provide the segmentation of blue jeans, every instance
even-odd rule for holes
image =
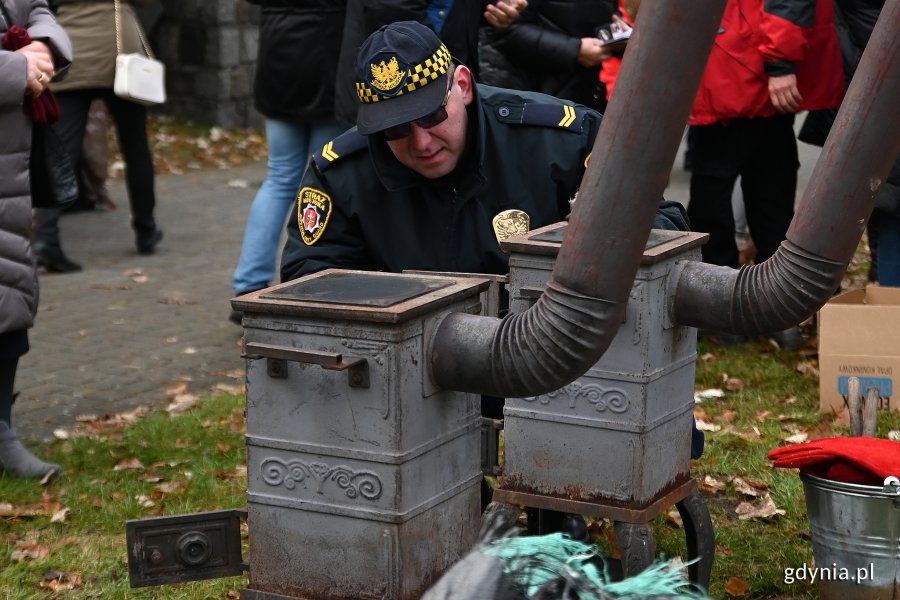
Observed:
[[[877,258],[878,280],[881,286],[900,287],[900,219],[892,214],[881,212],[878,217],[877,228]]]
[[[245,231],[240,258],[232,279],[233,290],[237,295],[261,289],[269,286],[276,272],[276,261],[280,239],[288,213],[295,199],[301,179],[310,155],[342,132],[343,128],[331,123],[297,123],[274,119],[266,119],[266,128],[268,151],[268,170],[266,179],[258,191],[251,206]]]

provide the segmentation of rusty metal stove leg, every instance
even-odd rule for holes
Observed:
[[[614,527],[617,542],[621,556],[621,561],[624,577],[637,575],[651,565],[655,559],[655,543],[653,533],[648,523],[632,523],[616,521]]]
[[[698,490],[676,504],[676,506],[683,521],[689,560],[700,559],[688,566],[690,581],[703,587],[704,590],[708,590],[713,566],[715,550],[715,536],[712,522],[708,508],[702,495]]]

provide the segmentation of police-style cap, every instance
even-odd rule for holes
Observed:
[[[357,125],[359,133],[369,135],[388,128],[422,118],[440,107],[447,91],[446,77],[451,63],[450,53],[434,32],[423,24],[412,21],[403,21],[384,26],[367,38],[358,51],[356,71],[356,86],[359,102]]]

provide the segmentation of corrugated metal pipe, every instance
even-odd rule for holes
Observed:
[[[508,397],[531,396],[555,390],[586,372],[604,353],[618,329],[659,202],[664,192],[690,110],[726,4],[726,0],[644,0],[641,21],[629,43],[613,97],[602,124],[566,232],[549,287],[529,311],[500,319],[453,313],[441,322],[432,347],[432,371],[435,381],[444,388]]]
[[[756,334],[779,331],[798,324],[816,312],[835,292],[860,240],[880,189],[900,149],[900,35],[900,0],[887,0],[862,59],[788,231],[786,240],[772,257],[758,265],[738,270],[695,262],[683,263],[674,294],[673,319],[680,324],[733,333]]]

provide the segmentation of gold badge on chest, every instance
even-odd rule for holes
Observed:
[[[530,228],[530,218],[528,214],[523,211],[515,209],[509,209],[499,213],[492,219],[492,228],[499,243],[513,236],[523,234],[528,232]]]

